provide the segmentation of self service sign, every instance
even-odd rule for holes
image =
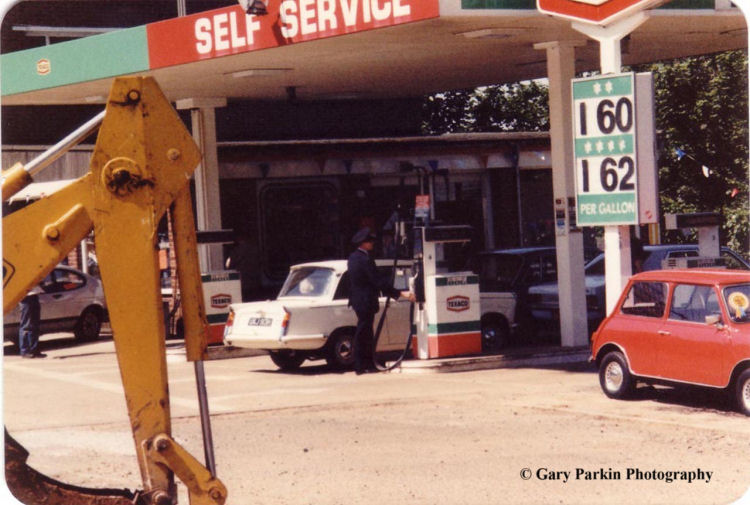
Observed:
[[[579,226],[625,225],[638,224],[637,159],[635,89],[635,74],[627,73],[572,80],[574,126],[574,147],[576,174],[577,222]]]

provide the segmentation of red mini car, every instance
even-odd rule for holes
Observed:
[[[725,389],[734,394],[740,412],[750,416],[750,272],[718,269],[692,269],[688,270],[661,270],[639,273],[631,278],[613,312],[602,323],[592,337],[592,359],[598,363],[600,385],[607,397],[622,399],[632,393],[637,381],[676,384],[685,383]]]

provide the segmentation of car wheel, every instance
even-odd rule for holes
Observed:
[[[635,381],[630,372],[626,361],[622,353],[616,351],[606,354],[601,363],[599,369],[599,379],[601,387],[606,396],[616,399],[625,399],[634,391]]]
[[[354,364],[353,342],[354,332],[351,330],[340,330],[333,333],[328,340],[326,354],[326,361],[329,366],[336,369],[349,368]]]
[[[99,311],[96,308],[90,307],[85,309],[79,318],[74,329],[74,333],[76,340],[82,342],[96,340],[99,336],[102,324],[102,318]]]
[[[295,350],[282,350],[280,351],[270,351],[271,360],[282,370],[287,371],[292,371],[298,369],[306,359],[306,355],[305,354]]]
[[[737,408],[743,414],[750,416],[750,369],[747,369],[740,374],[735,383],[735,392]]]
[[[508,325],[502,321],[491,319],[490,320],[484,321],[481,326],[482,348],[482,353],[496,353],[508,345],[509,341],[509,332]]]

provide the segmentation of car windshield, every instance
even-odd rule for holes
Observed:
[[[742,323],[750,322],[750,284],[741,284],[727,287],[723,289],[723,295],[729,312],[729,316],[733,322]]]
[[[492,254],[483,256],[480,263],[480,269],[479,273],[480,277],[481,289],[485,291],[501,290],[510,289],[518,276],[523,263],[522,257],[518,255],[508,254]]]
[[[589,263],[584,266],[585,275],[604,275],[604,268],[605,266],[604,255],[603,253],[593,258]]]
[[[335,276],[333,270],[329,268],[313,267],[302,267],[304,268],[293,269],[289,274],[279,294],[279,297],[315,297],[320,296],[326,293]]]

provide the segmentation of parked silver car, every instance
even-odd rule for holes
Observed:
[[[590,333],[594,331],[606,315],[605,294],[604,253],[601,253],[584,266],[587,312]],[[538,324],[547,324],[554,327],[559,323],[559,302],[557,281],[532,286],[529,290],[529,306],[533,317]],[[662,261],[675,258],[698,257],[698,246],[694,244],[677,244],[669,245],[647,245],[643,247],[646,256],[642,267],[644,271],[657,270],[662,269]],[[750,270],[750,264],[735,252],[726,247],[721,247],[721,256],[725,266],[730,269]]]
[[[72,331],[77,341],[88,341],[98,338],[102,325],[107,316],[105,299],[101,283],[97,278],[67,266],[59,265],[38,285],[42,291],[39,295],[41,314],[41,333],[62,332]],[[20,315],[20,307],[17,306],[4,317],[4,339],[17,343]]]

